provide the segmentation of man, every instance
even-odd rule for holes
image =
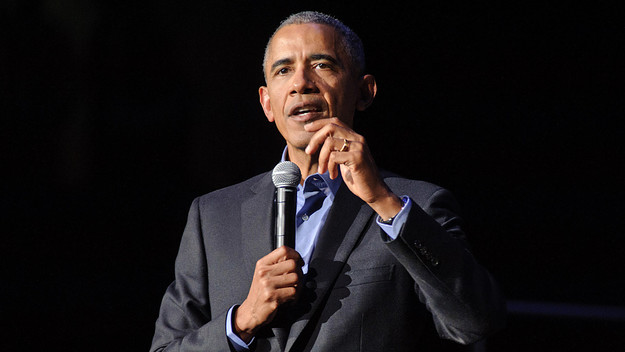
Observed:
[[[283,157],[297,164],[302,174],[298,195],[296,248],[281,247],[272,251],[274,187],[268,172],[239,184],[199,197],[192,205],[176,262],[176,278],[164,296],[151,351],[361,351],[418,351],[424,328],[432,321],[440,337],[463,343],[478,341],[501,326],[503,319],[503,304],[491,276],[477,264],[467,248],[453,199],[445,189],[423,182],[408,180],[378,171],[363,137],[352,130],[354,112],[368,108],[377,93],[374,76],[364,74],[364,56],[360,39],[337,19],[315,12],[302,12],[286,19],[270,39],[265,52],[264,67],[266,85],[259,89],[260,102],[268,120],[276,124],[287,145]]]

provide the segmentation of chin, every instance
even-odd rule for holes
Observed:
[[[304,150],[308,145],[309,144],[314,133],[310,132],[303,132],[293,135],[292,133],[288,141],[288,142],[293,148]]]
[[[296,149],[304,151],[310,142],[310,138],[301,138],[303,139],[298,139],[289,141],[288,144],[292,147]]]
[[[296,149],[303,151],[305,150],[309,143],[308,140],[307,142],[294,143],[290,143],[292,144],[290,145]]]

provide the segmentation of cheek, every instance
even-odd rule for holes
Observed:
[[[347,114],[352,114],[355,109],[355,100],[349,92],[343,91],[338,91],[338,93],[327,96],[326,99],[331,107],[332,112],[336,117],[341,117]]]
[[[280,93],[282,92],[278,90],[273,90],[270,95],[272,104],[272,108],[276,114],[282,114],[283,111],[285,106],[285,95]]]

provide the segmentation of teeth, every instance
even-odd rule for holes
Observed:
[[[297,115],[309,113],[314,111],[316,110],[308,108],[306,109],[299,109],[294,112],[295,115]]]

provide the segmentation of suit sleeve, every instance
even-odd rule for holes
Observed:
[[[504,301],[495,282],[487,270],[478,264],[468,248],[464,234],[460,226],[462,220],[455,214],[456,202],[448,191],[439,188],[427,199],[420,204],[416,201],[411,208],[406,222],[395,240],[390,240],[385,234],[383,237],[392,253],[411,275],[415,281],[415,286],[420,299],[432,314],[437,331],[441,337],[465,344],[472,343],[484,338],[504,326],[505,314]]]
[[[208,279],[205,248],[202,235],[199,212],[199,202],[196,198],[191,207],[175,264],[175,280],[167,289],[162,301],[158,318],[156,322],[155,333],[152,343],[151,352],[162,351],[234,351],[229,344],[226,336],[225,325],[227,311],[219,312],[217,316],[212,315],[208,293]]]

